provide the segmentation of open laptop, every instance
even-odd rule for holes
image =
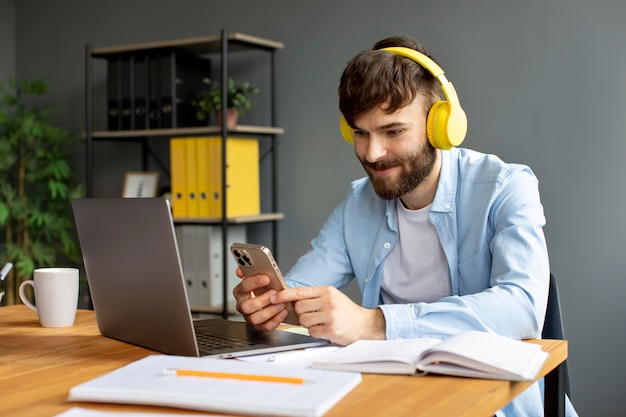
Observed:
[[[72,201],[73,210],[92,300],[99,329],[103,335],[165,353],[188,356],[234,357],[325,345],[328,341],[300,334],[282,331],[260,332],[244,322],[218,318],[214,319],[192,320],[169,203],[164,198],[85,198]]]

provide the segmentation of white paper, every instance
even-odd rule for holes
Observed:
[[[322,346],[290,351],[266,354],[245,356],[237,358],[238,360],[248,362],[268,364],[290,367],[301,368],[305,368],[310,367],[315,361],[322,360],[327,355],[340,349],[340,346]]]
[[[342,372],[332,372],[310,369],[300,369],[223,359],[199,358],[168,355],[151,355],[105,375],[74,387],[70,391],[69,400],[120,403],[131,403],[174,407],[221,413],[264,414],[276,416],[320,416],[361,382],[360,373]],[[214,372],[304,378],[305,384],[297,384],[200,377],[165,375],[163,371],[170,368]]]
[[[166,416],[175,417],[188,417],[188,414],[170,414],[154,413],[132,412],[97,411],[78,407],[74,407],[54,417],[162,417]],[[197,415],[200,417],[215,417],[213,416],[206,415]]]

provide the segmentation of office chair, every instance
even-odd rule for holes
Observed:
[[[550,277],[549,291],[546,315],[542,335],[542,339],[565,339],[564,334],[564,330],[557,281],[553,274],[551,272]],[[567,360],[562,363],[563,371],[562,375],[564,391],[571,400],[570,385]]]

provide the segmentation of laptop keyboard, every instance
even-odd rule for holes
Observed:
[[[199,349],[201,353],[208,354],[239,347],[243,347],[249,345],[254,345],[254,343],[235,338],[230,338],[207,333],[197,332],[196,337]]]

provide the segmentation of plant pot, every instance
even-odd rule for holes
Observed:
[[[234,108],[227,108],[227,114],[226,112],[227,122],[227,128],[232,128],[236,127],[238,118],[238,109]],[[216,112],[217,125],[220,127],[222,126],[222,109],[217,109]]]

